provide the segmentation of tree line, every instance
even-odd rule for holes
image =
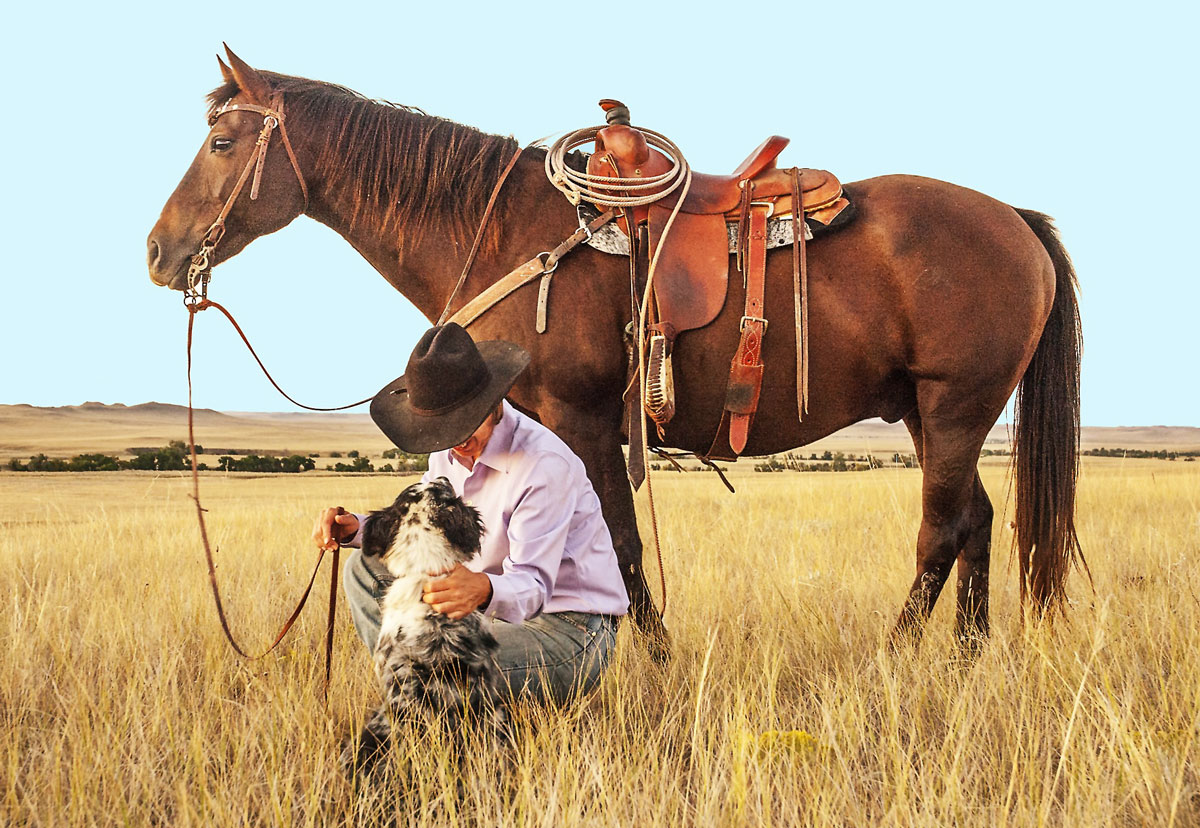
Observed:
[[[11,457],[6,466],[7,470],[22,472],[71,472],[137,470],[160,471],[191,471],[191,458],[187,442],[175,440],[162,448],[133,448],[134,457],[128,460],[100,453],[80,454],[68,459],[49,457],[43,453],[32,456],[26,461]],[[252,454],[243,457],[219,456],[217,470],[232,472],[285,473],[300,473],[316,469],[315,457],[295,454],[281,457]],[[393,448],[382,453],[384,458],[398,461],[395,465],[389,463],[377,468],[356,450],[348,453],[353,462],[327,465],[326,470],[343,473],[400,472],[425,471],[428,467],[428,455],[412,455]],[[208,463],[198,462],[197,469],[201,471],[212,470]],[[204,454],[203,446],[196,445],[197,454]],[[340,453],[335,452],[330,455],[340,457]]]

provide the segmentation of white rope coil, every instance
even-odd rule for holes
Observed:
[[[596,176],[572,169],[566,162],[567,153],[593,140],[604,125],[575,131],[561,137],[550,146],[545,159],[545,169],[548,179],[575,205],[585,200],[604,207],[628,207],[639,206],[659,201],[684,184],[689,172],[689,166],[680,149],[669,139],[657,132],[641,127],[635,127],[645,135],[648,144],[662,152],[672,164],[669,170],[659,175],[633,178]]]

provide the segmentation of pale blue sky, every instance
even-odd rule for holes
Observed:
[[[1196,360],[1200,297],[1195,245],[1200,164],[1196,161],[1197,3],[899,3],[754,4],[756,21],[738,19],[743,4],[634,4],[635,12],[596,16],[603,4],[385,3],[378,10],[352,4],[146,4],[21,5],[6,12],[3,257],[0,261],[0,403],[184,402],[184,314],[179,295],[151,285],[144,264],[145,236],[206,134],[202,96],[220,81],[214,56],[224,39],[253,66],[336,82],[523,141],[598,122],[597,99],[614,96],[630,103],[637,121],[671,136],[698,170],[724,172],[771,132],[794,139],[781,162],[833,169],[845,182],[896,171],[946,179],[1055,216],[1081,276],[1084,329],[1083,421],[1087,425],[1200,424]],[[426,322],[339,237],[305,217],[215,270],[213,295],[237,314],[282,385],[310,404],[337,404],[368,395],[398,374]],[[198,321],[197,405],[227,410],[287,410],[220,318],[208,313]],[[637,19],[637,33],[613,29]]]

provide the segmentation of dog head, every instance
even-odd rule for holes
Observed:
[[[388,508],[371,512],[365,528],[362,543],[362,555],[379,557],[386,567],[396,575],[428,572],[444,568],[450,564],[468,561],[478,553],[484,526],[478,511],[461,499],[444,476],[425,484],[413,484],[401,492]]]

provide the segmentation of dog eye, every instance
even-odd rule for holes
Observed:
[[[230,139],[218,136],[213,138],[210,144],[211,150],[213,152],[224,152],[230,149],[233,145],[233,141]]]

